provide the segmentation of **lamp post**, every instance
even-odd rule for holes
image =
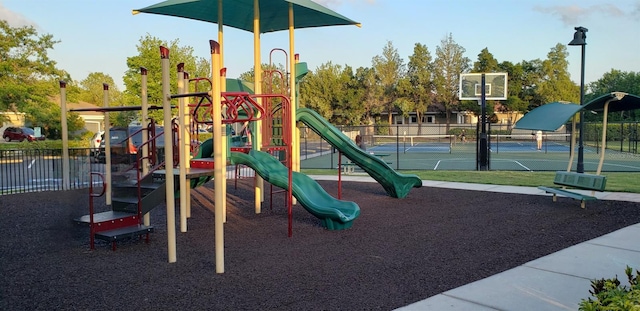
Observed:
[[[584,103],[584,83],[585,61],[586,31],[587,33],[588,29],[581,26],[575,28],[576,32],[574,34],[574,39],[567,45],[574,46],[581,46],[581,70],[580,93],[580,105],[582,106]],[[580,110],[579,115],[580,118],[579,129],[578,155],[577,170],[578,173],[584,173],[584,163],[583,158],[584,154],[583,141],[583,132],[584,114],[583,110]]]

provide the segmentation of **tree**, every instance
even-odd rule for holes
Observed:
[[[543,104],[558,101],[567,101],[577,103],[579,102],[579,88],[575,83],[571,81],[568,71],[568,63],[567,59],[568,53],[565,45],[558,43],[547,55],[547,59],[542,62],[541,75],[541,80],[536,92],[540,97]]]
[[[365,106],[362,104],[364,100],[364,89],[356,78],[351,66],[345,66],[338,76],[338,87],[336,90],[336,99],[334,103],[334,114],[338,117],[333,120],[340,124],[351,125],[361,125],[365,120],[363,117],[366,111]]]
[[[459,100],[458,101],[459,81],[460,74],[468,71],[470,60],[464,56],[465,49],[454,41],[451,34],[450,34],[441,40],[441,44],[436,49],[436,58],[434,62],[434,83],[436,91],[436,98],[445,108],[447,132],[449,129],[451,112],[458,108]]]
[[[399,80],[398,88],[407,102],[400,102],[395,105],[400,107],[404,114],[413,110],[416,114],[418,125],[418,136],[422,131],[422,122],[424,114],[432,103],[435,95],[433,81],[433,70],[432,57],[427,47],[417,42],[414,47],[413,53],[409,58],[406,78]]]
[[[529,103],[531,90],[538,84],[535,82],[529,82],[527,78],[532,76],[530,72],[525,72],[525,68],[524,61],[516,64],[506,61],[499,64],[500,71],[506,72],[508,75],[508,93],[507,100],[500,103],[498,110],[503,113],[507,113],[511,124],[515,124],[515,116],[512,112],[519,112],[524,113],[528,111]]]
[[[332,103],[336,97],[334,91],[338,86],[338,76],[341,69],[339,65],[336,65],[331,62],[323,64],[307,74],[300,83],[300,100],[301,104],[308,108],[315,110],[327,120],[332,120],[334,112],[332,108]]]
[[[478,59],[473,66],[472,72],[477,73],[490,73],[501,72],[498,62],[489,51],[488,48],[484,48],[478,55]],[[500,110],[501,102],[497,101],[486,101],[485,112],[487,115],[487,121],[494,122],[490,120],[498,119],[495,113],[496,109]],[[477,116],[481,117],[482,112],[480,107],[476,101],[461,101],[459,110],[463,110],[472,111]]]
[[[360,125],[365,114],[364,95],[364,89],[354,75],[352,67],[347,66],[343,67],[329,62],[320,66],[305,76],[300,83],[300,101],[304,106],[315,110],[332,123],[341,124]]]
[[[160,46],[168,47],[170,53],[169,57],[170,65],[170,90],[171,94],[177,94],[177,83],[175,83],[177,75],[177,65],[184,62],[184,71],[188,73],[190,78],[202,77],[211,78],[211,68],[210,64],[206,59],[199,57],[193,56],[194,51],[192,47],[188,46],[180,46],[178,39],[168,42],[161,40],[148,34],[141,38],[137,46],[138,54],[127,58],[127,70],[124,75],[123,79],[125,87],[121,103],[111,103],[110,105],[138,106],[141,102],[141,87],[140,68],[143,67],[147,69],[147,93],[149,105],[162,106],[163,99],[162,88],[162,78],[160,54]],[[130,114],[125,114],[125,117],[119,119],[119,123],[126,123],[121,125],[126,125],[137,116]],[[149,117],[159,120],[163,119],[161,110],[154,110],[149,113]],[[194,91],[194,85],[190,83],[190,92]],[[202,83],[198,91],[208,91],[208,89],[202,89]],[[177,114],[176,110],[173,114]]]
[[[55,138],[60,138],[60,108],[54,101],[55,95],[59,94],[59,80],[71,81],[69,74],[62,70],[56,68],[56,62],[50,59],[47,53],[57,43],[50,34],[39,35],[34,27],[28,26],[14,28],[9,26],[7,21],[1,20],[0,25],[0,111],[20,111],[26,113],[26,126],[41,126],[46,137]],[[71,113],[69,117],[69,131],[73,132],[82,128],[82,124],[79,120],[77,114]]]
[[[608,93],[616,91],[619,91],[640,96],[640,72],[625,72],[618,70],[612,69],[606,73],[598,80],[589,84],[588,88],[591,92],[585,97],[586,102]]]
[[[364,112],[364,122],[368,125],[374,125],[374,116],[380,114],[383,108],[382,104],[382,97],[383,89],[380,84],[374,69],[366,67],[360,67],[356,70],[355,77],[356,83],[363,91],[362,95]]]
[[[404,76],[404,63],[397,50],[393,45],[391,41],[388,41],[383,50],[382,56],[374,56],[372,60],[372,66],[374,70],[381,88],[382,88],[381,98],[380,102],[384,111],[388,113],[388,124],[391,125],[393,120],[393,113],[395,106],[394,101],[400,97],[398,93],[397,86],[398,81]],[[393,134],[389,126],[389,135]]]
[[[109,84],[109,101],[114,103],[114,99],[119,92],[112,77],[103,73],[97,72],[92,72],[83,80],[79,82],[80,92],[78,95],[79,100],[93,104],[97,106],[103,106],[104,98],[104,89],[103,84]]]
[[[488,73],[497,72],[499,69],[498,63],[494,56],[489,52],[488,48],[484,48],[478,55],[478,60],[474,63],[473,68],[473,72],[482,73]]]
[[[640,72],[624,72],[619,70],[611,69],[611,71],[607,72],[598,80],[589,84],[588,88],[591,92],[585,95],[585,103],[587,103],[594,99],[611,92],[618,91],[640,96]],[[629,111],[622,111],[616,114],[610,114],[609,119],[611,121],[638,121],[638,117],[635,110]],[[585,114],[587,120],[601,120],[602,116],[600,116],[589,114]]]

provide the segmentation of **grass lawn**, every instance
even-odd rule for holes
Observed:
[[[553,181],[556,172],[530,172],[508,171],[400,171],[403,173],[418,175],[422,180],[428,180],[463,182],[503,185],[528,186],[536,187],[539,186],[554,186]],[[639,173],[631,173],[607,172],[602,174],[607,176],[607,180],[606,191],[640,193],[640,185],[637,181]],[[337,171],[328,169],[305,169],[301,172],[311,175],[337,175]]]

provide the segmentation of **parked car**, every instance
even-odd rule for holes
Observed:
[[[128,127],[117,127],[110,129],[110,139],[111,161],[112,164],[133,164],[136,160],[139,147],[142,145],[142,135],[141,126],[132,126]],[[160,134],[156,141],[155,145],[158,150],[159,160],[162,161],[164,144],[164,134],[161,134],[165,129],[161,126],[157,126],[155,131],[156,135]],[[103,134],[103,139],[101,140],[98,153],[96,157],[97,162],[102,163],[106,163],[105,145],[106,141]]]
[[[25,140],[31,142],[39,140],[45,140],[45,137],[43,136],[36,137],[34,130],[30,128],[26,127],[7,127],[3,133],[3,139],[8,142],[13,141],[19,141],[21,142]]]

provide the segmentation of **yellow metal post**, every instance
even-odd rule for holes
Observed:
[[[295,104],[296,102],[296,79],[295,64],[297,63],[294,48],[295,50],[294,37],[294,19],[293,4],[289,2],[289,67],[290,65],[289,71],[290,107],[291,141],[291,156],[290,154],[292,170],[298,172],[300,171],[299,140],[299,132],[296,123],[296,118],[297,108]],[[292,204],[296,204],[296,199],[292,197]]]
[[[142,153],[143,159],[141,164],[142,166],[142,173],[144,177],[149,173],[149,147],[147,143],[148,141],[148,131],[147,129],[150,124],[148,114],[148,106],[147,83],[147,69],[141,66],[141,113],[142,121],[141,123],[143,128],[142,131],[142,143],[145,145],[142,149]],[[148,213],[143,216],[143,224],[149,227],[150,223],[150,214]]]
[[[180,214],[180,232],[187,232],[187,216],[186,214],[188,201],[187,200],[187,185],[188,181],[186,178],[186,167],[187,157],[186,150],[184,146],[184,142],[187,138],[187,125],[185,121],[185,98],[181,96],[178,100],[178,108],[179,114],[178,119],[180,143],[178,147],[179,153],[179,192],[180,196],[179,200],[180,208],[179,206]],[[178,89],[177,87],[178,94],[185,94],[184,85],[184,63],[179,63],[177,66],[177,75]],[[169,133],[165,133],[166,136]]]
[[[222,190],[226,181],[225,176],[226,166],[224,162],[226,150],[222,150],[222,145],[220,142],[223,128],[221,116],[220,71],[220,61],[219,57],[220,47],[216,41],[210,40],[211,57],[212,67],[212,87],[210,95],[212,99],[212,114],[214,161],[214,178],[215,196],[214,200],[215,208],[215,249],[216,273],[224,273],[224,205],[224,201],[223,196],[226,195]]]
[[[190,170],[190,161],[192,157],[191,152],[191,143],[192,139],[191,134],[189,129],[191,125],[192,121],[189,105],[188,99],[185,99],[185,105],[184,109],[185,117],[185,121],[184,119],[185,126],[182,130],[183,140],[183,147],[186,151],[186,159],[185,166],[186,170]],[[191,217],[191,181],[187,179],[185,196],[186,204],[186,217],[189,218]],[[187,71],[183,73],[183,86],[185,94],[190,92],[188,81],[189,80]]]
[[[175,210],[174,180],[173,151],[173,145],[171,131],[171,121],[172,117],[171,108],[170,96],[169,51],[167,47],[160,47],[161,54],[162,74],[162,95],[164,118],[164,140],[166,183],[166,203],[167,225],[168,261],[172,263],[177,261],[176,248]]]
[[[254,77],[255,84],[254,89],[254,94],[262,94],[262,76],[260,42],[260,19],[259,0],[254,0]],[[255,178],[255,213],[261,213],[261,204],[264,199],[264,182],[262,178],[256,175]],[[262,121],[258,120],[255,125],[255,136],[256,138],[252,147],[255,150],[260,150],[262,145]],[[262,100],[258,99],[258,104],[262,106]]]

